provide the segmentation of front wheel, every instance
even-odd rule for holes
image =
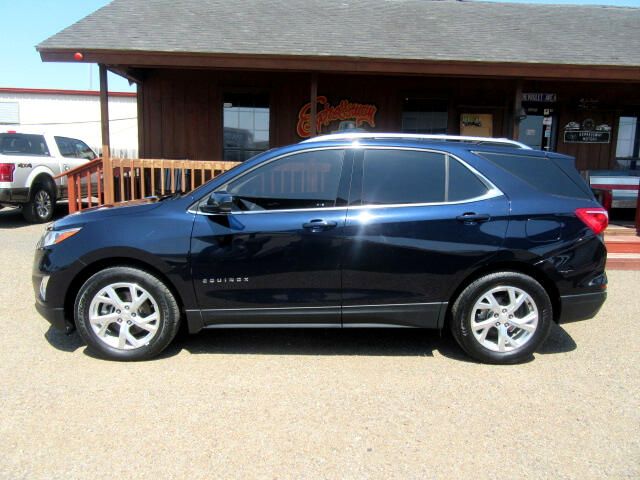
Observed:
[[[180,317],[178,306],[174,296],[164,283],[153,275],[140,269],[128,267],[111,267],[103,270],[95,274],[87,280],[80,290],[75,303],[75,319],[78,332],[82,338],[93,351],[105,358],[117,360],[143,360],[152,358],[164,350],[174,338],[178,330]]]
[[[453,305],[451,312],[451,329],[455,338],[464,351],[476,360],[487,363],[502,364],[518,363],[528,359],[549,334],[552,321],[552,305],[546,290],[532,277],[516,272],[500,272],[487,275],[475,281],[465,288]]]

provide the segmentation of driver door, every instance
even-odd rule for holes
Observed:
[[[233,199],[232,211],[227,213],[205,213],[200,210],[195,219],[191,245],[192,276],[195,290],[205,326],[244,325],[268,326],[272,325],[341,326],[341,252],[346,215],[346,201],[351,174],[352,152],[341,148],[308,151],[290,154],[265,163],[235,178],[218,190],[231,195]]]

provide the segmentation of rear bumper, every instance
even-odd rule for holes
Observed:
[[[26,203],[29,197],[29,188],[0,188],[0,204],[12,204],[10,205]]]
[[[574,295],[560,296],[561,308],[559,323],[566,323],[593,318],[599,311],[606,299],[607,295],[606,291]]]

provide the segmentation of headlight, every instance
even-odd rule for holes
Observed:
[[[46,231],[40,243],[40,247],[46,247],[63,242],[65,240],[78,233],[82,228],[71,228],[73,229],[57,230],[58,231],[52,230]]]

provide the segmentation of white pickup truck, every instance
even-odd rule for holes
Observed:
[[[57,175],[96,158],[95,152],[83,142],[74,138],[49,134],[25,133],[13,131],[0,133],[0,208],[7,206],[21,206],[25,219],[30,222],[47,222],[52,218],[56,201],[66,198],[67,192],[66,177],[54,180]]]

